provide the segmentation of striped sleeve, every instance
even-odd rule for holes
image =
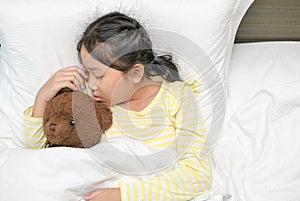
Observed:
[[[43,120],[42,118],[38,118],[32,117],[32,113],[33,107],[32,105],[25,110],[23,114],[24,118],[24,126],[25,142],[25,146],[29,148],[37,149],[45,147],[46,139],[44,135],[43,126],[42,127]]]
[[[211,188],[211,155],[201,156],[200,152],[204,149],[207,132],[200,112],[196,98],[190,86],[186,85],[180,90],[175,90],[179,99],[180,104],[177,109],[175,124],[177,135],[176,144],[179,157],[175,167],[170,171],[160,176],[136,182],[129,183],[127,182],[120,182],[119,184],[121,192],[122,201],[157,200],[168,200],[172,201],[179,200],[190,200],[196,196],[204,193]]]

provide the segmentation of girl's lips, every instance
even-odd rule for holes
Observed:
[[[93,96],[95,101],[102,101],[102,98],[97,96]]]

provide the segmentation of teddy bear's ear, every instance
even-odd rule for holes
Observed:
[[[93,146],[100,142],[102,133],[101,125],[99,123],[95,106],[94,105],[94,100],[86,94],[84,94],[80,92],[73,92],[72,99],[72,103],[73,119],[75,122],[75,126],[79,139],[80,139],[83,146],[84,147],[88,148]]]
[[[99,126],[100,124],[101,129],[103,132],[109,129],[111,126],[113,122],[112,117],[112,113],[110,109],[104,104],[100,102],[95,102],[96,115],[98,120]]]

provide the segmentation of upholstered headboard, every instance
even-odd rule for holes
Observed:
[[[239,27],[235,41],[237,43],[251,42],[272,41],[300,41],[300,0],[255,0],[247,12],[242,21]]]

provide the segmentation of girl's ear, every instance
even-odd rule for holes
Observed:
[[[134,84],[138,84],[143,78],[144,74],[144,66],[141,64],[136,64],[127,72],[128,76]]]

